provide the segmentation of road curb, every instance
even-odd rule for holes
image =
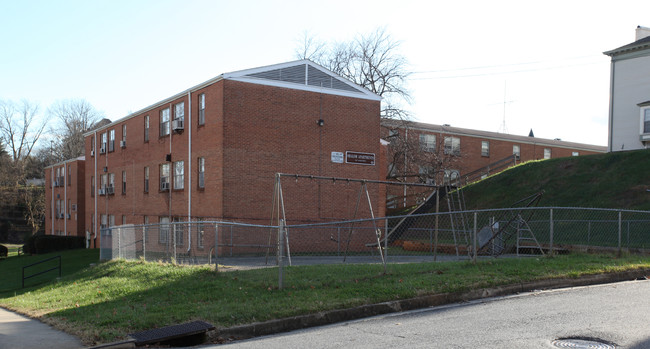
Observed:
[[[380,315],[437,306],[454,303],[508,295],[539,290],[557,289],[610,283],[640,279],[650,274],[650,269],[640,269],[632,271],[617,272],[589,275],[574,278],[548,279],[480,289],[457,293],[446,293],[360,306],[347,309],[340,309],[293,317],[254,323],[245,325],[219,329],[210,336],[211,340],[221,342],[250,338],[342,322]]]

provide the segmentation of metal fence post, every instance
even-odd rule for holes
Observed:
[[[121,238],[121,228],[117,227],[119,228],[116,228],[117,232],[118,244],[118,258],[122,259],[122,255]]]
[[[143,258],[146,262],[146,227],[147,226],[143,225],[142,230],[143,237],[142,238],[143,244],[142,242],[143,250]]]
[[[384,254],[385,262],[388,263],[388,218],[384,218],[385,223],[384,238]]]
[[[621,255],[622,251],[622,211],[619,210],[618,213],[618,252],[619,256]]]
[[[218,248],[219,242],[218,244],[219,236],[219,231],[218,224],[215,224],[215,270],[218,271]]]
[[[474,220],[473,239],[473,249],[472,247],[473,255],[473,263],[476,263],[477,259],[477,212],[474,212]]]
[[[279,269],[278,282],[278,288],[281,289],[283,288],[283,264],[284,244],[284,240],[285,224],[284,219],[281,219],[278,234],[278,265]]]
[[[548,254],[552,256],[553,254],[553,247],[554,231],[553,212],[553,208],[550,208],[550,221],[549,240],[549,252]]]

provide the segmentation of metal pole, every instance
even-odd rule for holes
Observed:
[[[278,288],[281,289],[283,288],[283,266],[284,242],[283,244],[284,239],[284,235],[285,223],[284,219],[281,219],[280,222],[278,238],[278,264],[279,268],[278,283]]]
[[[439,192],[440,188],[439,185],[436,189],[436,209],[435,222],[434,243],[434,251],[433,249],[434,257],[434,261],[436,261],[437,257],[438,233],[439,235]]]
[[[387,257],[388,259],[388,234],[388,218],[384,218],[385,222],[385,230],[386,234],[384,238],[384,257],[386,261],[387,262],[388,262]]]
[[[588,239],[587,244],[589,247],[590,243],[591,227],[591,221],[589,221],[588,224]]]
[[[143,239],[142,237],[143,243],[143,258],[146,262],[146,227],[147,226],[143,225],[142,229]]]
[[[554,231],[553,214],[553,210],[551,207],[550,212],[550,234],[549,251],[549,255],[552,256],[553,254],[553,245]]]
[[[473,263],[476,263],[477,259],[477,212],[474,212],[474,220],[473,239],[473,250],[472,248],[473,254]]]
[[[622,211],[619,210],[618,213],[618,252],[619,256],[621,255],[622,251]]]
[[[218,244],[219,231],[218,224],[215,224],[215,270],[218,271]]]

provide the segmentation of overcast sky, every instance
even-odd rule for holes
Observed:
[[[537,137],[606,145],[610,60],[601,53],[633,42],[636,25],[650,26],[650,1],[414,1],[192,1],[137,0],[119,1],[28,1],[0,0],[0,99],[18,100],[25,98],[39,103],[43,111],[58,99],[85,98],[113,121],[222,73],[296,60],[295,51],[305,31],[324,41],[344,41],[383,27],[396,40],[401,41],[401,52],[409,61],[412,74],[409,86],[414,101],[407,107],[417,121],[490,131],[505,131],[512,134],[525,135],[532,129]]]

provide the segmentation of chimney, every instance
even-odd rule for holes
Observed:
[[[637,26],[636,31],[636,40],[634,41],[637,41],[650,36],[650,28],[639,26]]]

